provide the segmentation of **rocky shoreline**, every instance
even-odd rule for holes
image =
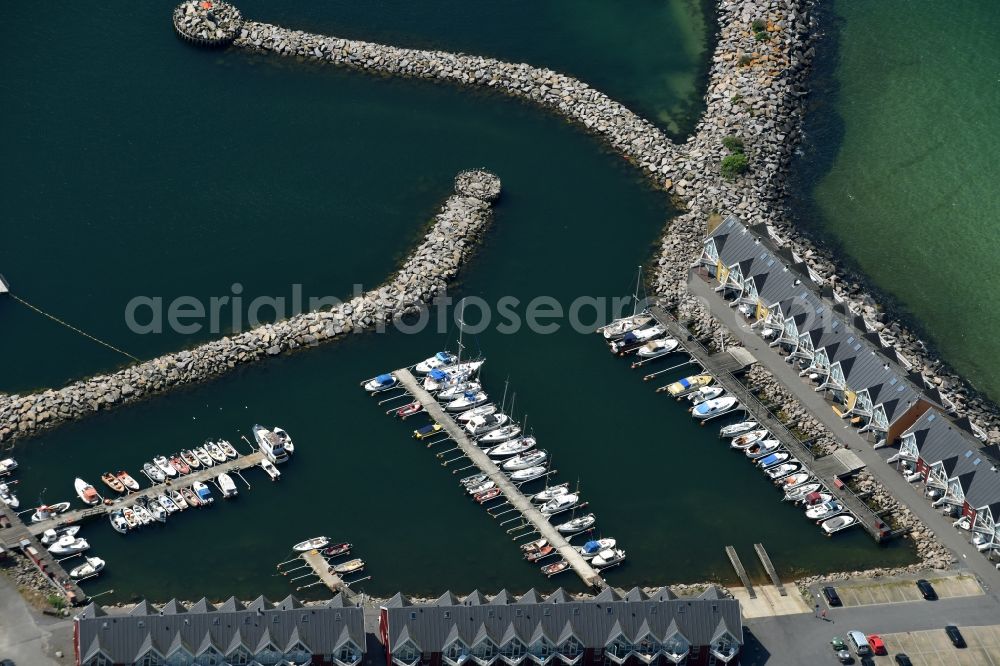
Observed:
[[[58,390],[52,389],[29,395],[0,395],[0,442],[31,436],[66,421],[142,400],[178,387],[198,383],[228,372],[238,366],[332,340],[352,332],[379,326],[413,311],[442,292],[474,250],[477,241],[493,217],[491,204],[500,196],[501,184],[499,178],[486,170],[471,170],[459,174],[455,181],[455,193],[447,199],[435,217],[422,242],[410,253],[405,262],[387,283],[330,310],[306,313],[201,345],[192,349],[165,355],[109,374],[78,381]]]

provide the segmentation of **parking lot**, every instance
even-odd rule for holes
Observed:
[[[920,592],[913,580],[891,580],[873,581],[861,584],[837,585],[836,589],[845,607],[849,607],[917,601],[922,599]],[[976,579],[969,575],[960,574],[929,579],[940,599],[980,595],[984,593]]]
[[[964,665],[1000,666],[1000,625],[975,627],[961,627],[960,630],[969,647],[962,649],[955,648],[945,633],[943,627],[939,629],[881,635],[888,651],[888,655],[876,657],[875,663],[881,665],[895,664],[894,656],[899,653],[905,653],[915,665],[939,666]]]

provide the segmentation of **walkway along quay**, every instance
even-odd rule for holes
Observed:
[[[408,369],[399,369],[392,373],[405,391],[419,403],[436,424],[440,425],[451,439],[477,468],[492,481],[511,505],[555,550],[570,566],[587,586],[602,589],[607,585],[599,573],[567,540],[509,478],[445,411],[435,398],[424,389]]]
[[[890,529],[870,507],[841,482],[840,477],[848,468],[818,461],[809,446],[800,440],[763,405],[752,392],[727,369],[728,361],[723,354],[713,354],[703,346],[684,325],[658,305],[649,307],[649,312],[671,337],[677,340],[694,361],[715,378],[716,382],[739,401],[742,409],[768,431],[798,460],[804,470],[813,476],[856,517],[859,524],[879,543],[894,535]]]
[[[77,605],[86,602],[87,596],[80,586],[70,578],[69,574],[29,529],[21,521],[17,514],[5,503],[0,500],[0,515],[3,519],[0,529],[0,545],[10,551],[19,551],[31,561],[52,585],[55,591],[71,605]]]

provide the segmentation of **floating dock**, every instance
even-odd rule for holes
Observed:
[[[302,554],[301,558],[313,571],[320,580],[329,590],[335,594],[348,589],[346,584],[339,575],[330,572],[330,565],[317,549]]]
[[[105,504],[65,512],[45,521],[28,525],[27,530],[34,535],[41,534],[47,529],[78,523],[91,518],[105,516],[115,511],[129,506],[141,498],[151,498],[177,487],[189,486],[195,482],[205,483],[213,480],[221,473],[239,472],[258,465],[263,459],[263,454],[257,451],[247,455],[241,455],[234,459],[221,463],[217,463],[211,467],[198,469],[186,475],[175,477],[171,480],[118,497],[109,505]]]
[[[859,524],[879,543],[893,534],[873,510],[840,481],[838,474],[842,469],[842,465],[833,466],[827,463],[825,457],[818,462],[808,445],[800,440],[749,391],[730,371],[732,354],[712,354],[698,342],[687,328],[657,304],[649,307],[649,312],[671,337],[675,338],[696,363],[715,378],[717,383],[738,400],[747,415],[769,431],[801,464],[803,469],[815,478],[857,518]]]
[[[602,589],[607,585],[598,572],[571,546],[567,540],[494,462],[470,439],[465,431],[445,411],[432,395],[424,389],[408,369],[401,369],[393,372],[402,387],[419,403],[433,420],[442,426],[449,436],[477,468],[496,484],[512,507],[516,509],[555,550],[571,567],[587,586]]]

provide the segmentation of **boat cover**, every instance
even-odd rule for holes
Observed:
[[[623,341],[626,344],[631,344],[639,341],[638,337],[634,333],[630,331],[624,336]]]
[[[814,491],[807,494],[805,498],[807,502],[811,504],[816,502],[821,499],[821,495],[818,491]]]
[[[395,381],[394,377],[390,374],[382,374],[376,377],[376,381],[377,381],[379,385],[385,385],[391,383]]]
[[[416,432],[420,434],[425,434],[434,431],[436,424],[431,424],[418,428]]]
[[[436,381],[440,381],[446,379],[448,375],[441,370],[437,369],[433,369],[428,373],[430,378]]]
[[[584,544],[583,548],[584,552],[588,554],[601,552],[600,551],[602,547],[599,541],[589,541]]]
[[[763,460],[758,461],[761,466],[766,466],[772,463],[777,461],[777,453],[771,454],[762,459]]]
[[[449,353],[443,351],[435,353],[435,357],[440,362],[446,363],[450,361],[452,357]]]

